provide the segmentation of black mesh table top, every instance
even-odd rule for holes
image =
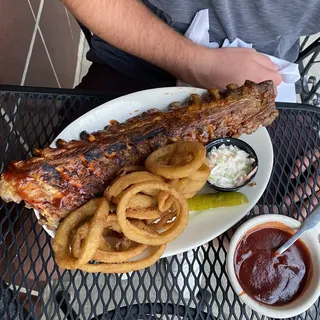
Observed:
[[[0,319],[184,319],[260,319],[265,318],[243,304],[230,285],[226,271],[225,262],[229,242],[232,235],[243,222],[256,215],[277,213],[291,216],[299,220],[305,219],[319,200],[319,178],[318,155],[320,147],[320,109],[309,105],[281,103],[277,105],[280,114],[276,121],[268,128],[274,147],[274,165],[270,181],[264,194],[251,212],[231,229],[215,239],[204,245],[186,253],[159,261],[152,267],[125,275],[90,274],[79,271],[70,271],[60,270],[54,262],[50,236],[37,224],[34,214],[22,204],[6,203],[0,202],[0,249]],[[0,86],[0,172],[3,172],[10,161],[24,159],[31,156],[33,148],[44,148],[70,123],[82,114],[114,97],[92,92],[87,93],[70,90],[39,89],[35,88]],[[295,319],[320,319],[320,299],[308,311],[300,315]],[[291,178],[293,171],[298,173]]]

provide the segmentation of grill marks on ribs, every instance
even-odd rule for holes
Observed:
[[[229,85],[225,91],[209,90],[207,96],[191,95],[190,100],[183,105],[175,102],[169,107],[169,111],[163,112],[157,109],[152,109],[121,124],[116,122],[95,133],[82,132],[80,136],[83,140],[75,140],[68,142],[61,140],[57,140],[57,148],[46,148],[42,150],[35,150],[36,157],[24,161],[12,162],[0,180],[0,195],[5,201],[26,202],[27,206],[37,209],[44,218],[42,222],[52,228],[56,228],[59,222],[63,218],[71,211],[79,207],[90,199],[102,193],[107,185],[115,178],[117,173],[123,166],[142,164],[147,156],[156,149],[172,142],[185,140],[196,141],[206,144],[216,138],[230,136],[236,137],[244,133],[249,134],[257,130],[259,126],[266,126],[272,123],[278,114],[275,108],[275,96],[272,82],[268,81],[258,84],[248,81],[243,86]]]

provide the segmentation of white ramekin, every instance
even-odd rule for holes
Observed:
[[[236,248],[239,242],[245,234],[252,229],[263,226],[264,227],[270,226],[281,223],[294,232],[300,227],[300,222],[294,219],[282,215],[274,214],[266,214],[251,219],[244,223],[236,232],[231,239],[227,256],[227,271],[229,279],[233,288],[243,302],[257,312],[263,315],[274,318],[286,318],[293,317],[304,312],[312,306],[317,300],[320,294],[320,248],[319,239],[320,227],[311,230],[307,232],[300,238],[309,250],[312,262],[311,271],[311,279],[308,280],[306,287],[299,297],[290,303],[280,306],[270,306],[259,303],[246,294],[240,285],[237,279],[234,268],[234,256]]]

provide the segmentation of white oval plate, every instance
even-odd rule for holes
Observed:
[[[180,236],[175,240],[168,244],[163,257],[167,257],[173,255],[184,252],[201,245],[215,238],[230,228],[248,213],[254,206],[262,195],[268,183],[272,169],[273,163],[273,150],[271,141],[268,133],[265,128],[261,128],[251,135],[242,135],[240,138],[248,143],[255,151],[258,156],[259,168],[255,178],[256,186],[254,187],[247,186],[239,190],[248,197],[249,203],[242,205],[233,207],[214,209],[204,211],[190,212],[190,220],[188,226]],[[124,96],[108,102],[90,111],[77,119],[61,132],[52,143],[50,147],[56,147],[55,141],[60,138],[65,140],[78,139],[81,131],[94,132],[102,129],[112,120],[123,122],[128,119],[152,108],[158,108],[164,111],[171,102],[178,101],[184,102],[192,93],[204,94],[206,90],[187,87],[171,87],[167,88],[154,89],[142,91]],[[205,186],[200,193],[208,193],[212,192],[211,187]],[[54,238],[55,232],[44,227],[47,232]],[[40,215],[35,211],[38,220]]]

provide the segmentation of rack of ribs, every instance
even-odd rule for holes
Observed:
[[[42,218],[40,222],[55,230],[61,220],[69,213],[82,205],[92,198],[100,195],[115,177],[121,168],[125,166],[142,164],[148,155],[155,149],[176,141],[197,141],[206,144],[219,137],[237,137],[244,133],[251,134],[261,126],[270,125],[277,116],[278,112],[275,107],[275,96],[273,82],[267,81],[257,84],[247,80],[243,86],[229,85],[226,90],[221,91],[213,89],[203,96],[192,94],[187,102],[182,105],[176,102],[171,104],[166,111],[152,109],[128,120],[123,123],[116,123],[106,126],[103,130],[92,133],[81,132],[79,140],[65,141],[61,139],[57,141],[57,148],[48,147],[41,150],[35,150],[36,156],[24,161],[12,162],[1,176],[0,185],[0,196],[5,202],[13,201],[18,203],[23,200],[28,208],[33,208],[39,211]]]

